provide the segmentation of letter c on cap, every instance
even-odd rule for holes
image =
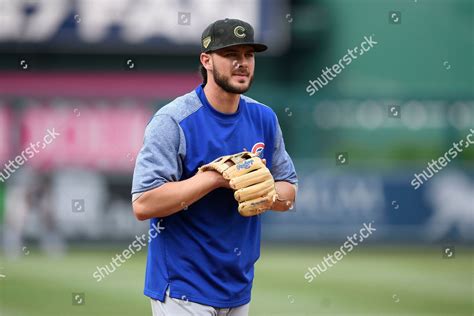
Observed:
[[[246,36],[245,32],[245,28],[241,26],[238,26],[234,28],[234,35],[239,38],[245,38]]]

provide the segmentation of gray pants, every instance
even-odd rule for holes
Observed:
[[[169,292],[167,291],[164,303],[157,300],[151,299],[151,303],[153,316],[248,316],[250,303],[244,305],[232,308],[217,308],[192,302],[169,297]]]

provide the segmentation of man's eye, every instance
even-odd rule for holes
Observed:
[[[254,57],[254,54],[253,53],[249,53],[245,55],[247,56],[245,57],[251,57],[249,58]]]

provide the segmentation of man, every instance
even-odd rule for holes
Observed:
[[[221,156],[234,154],[249,149],[264,159],[274,179],[277,198],[271,206],[272,210],[287,211],[295,200],[297,180],[295,169],[285,147],[276,115],[270,108],[243,95],[251,86],[255,66],[254,53],[264,51],[267,47],[254,41],[254,32],[251,24],[235,19],[217,20],[207,27],[202,34],[200,59],[204,83],[191,92],[176,99],[159,110],[147,126],[143,146],[137,159],[132,186],[133,211],[139,220],[150,219],[150,225],[159,225],[164,228],[149,244],[144,295],[151,297],[153,315],[248,315],[255,263],[260,255],[261,216],[243,217],[237,210],[237,204],[228,181],[220,173],[213,171],[197,172],[199,167]]]

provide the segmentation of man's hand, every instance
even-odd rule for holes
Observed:
[[[282,181],[275,182],[275,186],[278,196],[277,200],[273,204],[271,210],[278,211],[286,211],[293,208],[294,203],[296,195],[296,186],[288,182]]]
[[[214,177],[215,179],[216,184],[216,188],[220,188],[233,189],[230,187],[229,180],[225,179],[221,174],[215,171],[211,170],[210,171],[206,171],[203,173],[208,173]]]

